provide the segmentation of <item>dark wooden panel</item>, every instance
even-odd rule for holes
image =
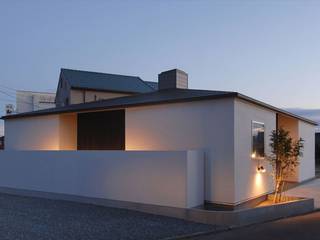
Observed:
[[[84,113],[78,114],[78,132],[77,136],[78,144],[78,150],[125,150],[125,110],[117,110],[115,111],[94,112],[88,113]]]

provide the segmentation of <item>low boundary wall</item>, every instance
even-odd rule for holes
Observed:
[[[196,222],[226,226],[240,226],[274,220],[286,217],[308,213],[314,211],[314,199],[297,199],[290,202],[254,208],[231,211],[212,211],[193,208],[204,203],[204,160],[202,151],[171,151],[167,152],[139,151],[64,151],[2,151],[0,155],[0,192],[9,194],[79,202],[104,206],[130,209],[148,213],[168,216]]]
[[[204,201],[204,159],[202,151],[1,151],[0,156],[0,187],[5,188],[35,191],[99,199],[105,199],[181,208],[188,208],[202,205]]]

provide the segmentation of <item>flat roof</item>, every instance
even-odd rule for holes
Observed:
[[[205,100],[229,98],[237,98],[271,110],[280,113],[293,117],[313,125],[317,125],[317,123],[313,121],[291,113],[287,111],[283,110],[236,92],[203,90],[183,89],[169,89],[165,90],[155,91],[152,92],[137,94],[130,96],[109,99],[98,101],[79,104],[75,104],[62,107],[51,108],[47,109],[3,116],[1,119],[10,119],[26,117],[57,114],[76,112],[85,112],[90,111],[103,110],[141,106],[161,104],[165,104],[183,102],[188,102]]]

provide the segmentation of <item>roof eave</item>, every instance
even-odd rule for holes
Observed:
[[[147,102],[120,104],[112,106],[108,106],[90,107],[90,105],[82,108],[83,104],[76,104],[80,107],[78,108],[68,109],[68,108],[50,112],[44,111],[43,110],[32,112],[2,116],[1,118],[3,120],[16,118],[37,116],[46,115],[50,115],[67,113],[76,112],[84,112],[101,110],[105,109],[106,110],[110,109],[125,108],[141,106],[152,105],[166,104],[184,102],[188,102],[205,100],[216,99],[228,98],[232,97],[241,99],[259,106],[266,108],[275,112],[283,114],[300,120],[316,126],[319,125],[314,121],[310,120],[278,108],[249,97],[245,95],[235,92],[231,92],[225,94],[204,96],[187,98],[175,99],[163,100]]]
[[[317,126],[319,124],[316,122],[311,120],[297,115],[284,110],[265,103],[247,96],[239,93],[237,93],[237,98],[244,100],[268,109],[276,112],[279,113],[290,116],[291,117],[295,118],[313,125]]]
[[[204,96],[188,98],[177,99],[163,100],[149,102],[145,102],[128,104],[122,104],[110,106],[89,107],[69,109],[58,111],[47,112],[43,110],[18,114],[6,115],[1,117],[2,120],[10,119],[28,117],[59,114],[70,113],[85,112],[94,111],[115,109],[124,108],[143,106],[157,105],[162,104],[166,104],[186,102],[200,101],[204,100],[219,99],[234,97],[236,97],[237,93],[233,92],[232,92],[224,94],[211,96]],[[84,104],[75,104],[79,106]],[[66,107],[61,107],[64,108]]]

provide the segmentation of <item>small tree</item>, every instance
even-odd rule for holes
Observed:
[[[303,155],[302,151],[304,147],[304,141],[301,137],[299,140],[294,140],[290,137],[289,132],[281,128],[277,130],[273,130],[270,136],[271,155],[266,156],[273,168],[273,173],[275,180],[275,189],[274,202],[282,202],[282,194],[285,190],[286,179],[293,173],[295,169],[299,164],[299,158]]]

